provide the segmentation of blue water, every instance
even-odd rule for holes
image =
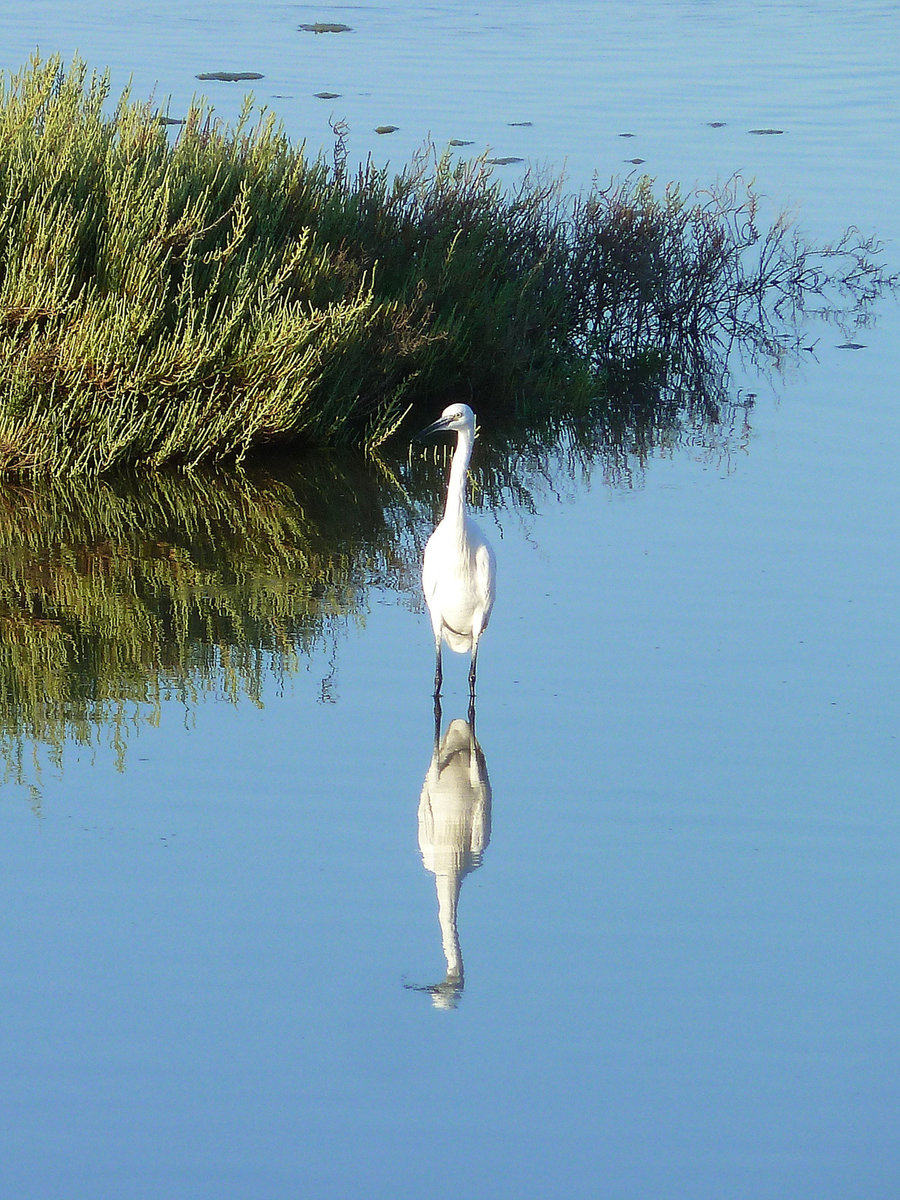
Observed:
[[[432,750],[430,630],[413,594],[373,587],[360,617],[318,643],[287,678],[263,671],[261,707],[228,687],[136,708],[121,772],[107,730],[31,776],[37,791],[9,782],[0,796],[4,867],[0,880],[0,1194],[25,1200],[435,1196],[892,1200],[899,1192],[900,965],[897,956],[900,730],[898,310],[890,300],[850,352],[837,328],[815,326],[816,351],[784,378],[735,377],[758,395],[745,433],[718,442],[684,439],[615,475],[555,480],[532,511],[508,508],[480,517],[498,552],[499,600],[480,654],[477,731],[492,791],[490,844],[461,884],[458,921],[466,984],[454,1006],[417,989],[445,978],[434,876],[422,863],[417,809]],[[325,7],[263,3],[71,5],[46,1],[0,14],[2,67],[17,69],[32,48],[73,53],[185,105],[202,70],[261,70],[255,96],[281,113],[292,136],[327,146],[329,115],[350,120],[353,151],[403,162],[428,134],[567,168],[574,187],[633,168],[700,186],[741,169],[776,203],[798,202],[802,228],[828,239],[854,221],[882,237],[897,268],[898,9],[891,4],[657,2]],[[465,663],[448,660],[443,725],[465,716]],[[295,27],[305,20],[345,20],[352,34],[302,35]],[[213,99],[224,117],[238,110],[241,85],[220,85]],[[324,89],[343,93],[341,105],[312,97]]]

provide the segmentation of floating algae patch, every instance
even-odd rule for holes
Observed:
[[[494,166],[502,166],[524,162],[524,158],[513,156],[490,158],[486,160],[487,164]]]
[[[727,122],[721,121],[711,121],[706,124],[712,128],[721,128],[725,126]]]
[[[533,127],[533,121],[514,121],[507,124],[511,127],[519,127],[523,128],[528,127]]]
[[[785,130],[773,128],[758,128],[749,130],[750,134],[761,136],[780,135],[784,133]]]
[[[232,72],[218,71],[218,72],[199,73],[196,78],[202,81],[217,81],[228,82],[251,81],[259,80],[265,77],[261,73],[255,72]]]
[[[374,128],[376,134],[382,135],[391,134],[399,129],[399,127],[392,125],[382,125]]]
[[[312,32],[316,34],[335,33],[339,33],[352,31],[352,27],[341,23],[331,23],[317,22],[301,24],[298,28],[302,31]]]
[[[473,145],[473,141],[470,140],[454,139],[449,140],[449,146],[456,148]]]
[[[341,94],[328,91],[322,91],[314,94],[314,98],[317,98],[325,100],[340,98]]]

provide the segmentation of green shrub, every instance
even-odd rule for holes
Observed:
[[[481,414],[535,419],[592,405],[610,392],[610,372],[664,380],[672,371],[708,375],[710,350],[743,336],[772,347],[763,313],[768,297],[795,307],[827,282],[848,288],[854,301],[875,295],[887,281],[868,243],[850,238],[835,248],[811,253],[781,216],[763,238],[757,229],[755,195],[738,182],[690,203],[673,188],[657,199],[650,180],[627,181],[566,200],[560,182],[529,174],[513,192],[503,188],[484,158],[462,163],[426,148],[395,178],[370,164],[348,172],[345,132],[338,127],[333,164],[291,145],[273,114],[254,115],[250,100],[233,130],[221,125],[202,102],[192,107],[173,142],[154,107],[123,94],[110,112],[108,76],[89,73],[84,63],[34,59],[19,75],[0,79],[0,473],[102,473],[129,465],[208,465],[287,445],[376,447],[394,434],[412,406],[435,410],[456,393],[475,397]]]

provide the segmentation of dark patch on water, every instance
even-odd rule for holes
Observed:
[[[315,98],[326,100],[340,98],[340,94],[327,91],[322,91],[314,94]]]
[[[780,135],[784,133],[784,130],[773,128],[756,128],[749,131],[750,134],[762,136],[776,135]]]
[[[398,130],[399,127],[392,125],[384,125],[375,127],[376,134],[384,135],[392,133]]]
[[[315,23],[306,23],[299,26],[299,30],[312,32],[316,34],[350,32],[353,28],[343,23],[331,23],[317,22]]]
[[[521,157],[511,156],[502,157],[490,158],[486,160],[489,165],[495,165],[500,166],[521,163],[525,160]]]
[[[261,73],[253,72],[232,72],[218,71],[197,74],[196,79],[203,81],[214,81],[231,82],[259,80],[265,77]]]

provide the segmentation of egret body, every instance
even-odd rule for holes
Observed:
[[[422,432],[421,437],[444,431],[457,431],[457,442],[452,459],[443,518],[430,536],[424,552],[422,582],[434,634],[436,658],[434,696],[439,697],[442,681],[442,641],[457,653],[471,652],[469,679],[471,700],[474,704],[477,653],[480,638],[488,624],[495,597],[496,562],[493,550],[466,510],[466,479],[475,436],[475,415],[469,405],[458,403],[446,408],[438,421]]]

